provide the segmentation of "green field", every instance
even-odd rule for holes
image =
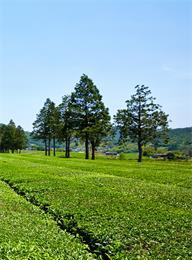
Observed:
[[[46,157],[39,153],[29,154],[24,153],[19,155],[5,154],[0,154],[0,259],[129,259],[192,259],[192,177],[191,162],[176,162],[147,160],[139,164],[133,157],[129,160],[109,159],[100,156],[96,161],[84,160],[82,154],[70,159],[55,157]]]

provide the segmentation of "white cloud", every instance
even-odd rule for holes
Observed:
[[[162,70],[168,72],[175,72],[174,68],[165,64],[165,65],[162,66]]]
[[[164,64],[163,66],[162,64],[161,70],[167,73],[170,73],[171,75],[176,77],[177,78],[191,80],[192,78],[192,70],[190,70],[190,68],[185,69],[187,70],[175,68],[166,64]]]

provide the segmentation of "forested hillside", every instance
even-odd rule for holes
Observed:
[[[171,129],[169,132],[169,141],[168,146],[169,150],[176,150],[183,149],[188,146],[192,146],[192,127],[186,127],[188,128],[183,128]]]
[[[169,151],[173,151],[178,150],[183,151],[188,150],[192,150],[192,127],[185,127],[187,128],[182,128],[170,129],[169,132],[169,139],[168,143],[163,145],[163,147],[167,148]],[[125,151],[133,152],[137,150],[137,148],[136,144],[130,142],[126,145],[118,146],[119,133],[116,131],[113,137],[107,137],[101,144],[100,150],[101,149],[107,149],[111,150],[125,149]],[[39,140],[36,139],[32,137],[30,132],[26,131],[25,132],[27,139],[27,147],[31,149],[31,148],[36,149],[43,150],[44,146],[44,145],[43,141]],[[74,139],[72,142],[72,148],[78,150],[79,150],[84,147],[79,141]],[[61,143],[56,141],[56,147],[58,148],[62,148],[65,146]]]
[[[179,150],[192,149],[192,127],[189,127],[185,128],[169,129],[169,139],[168,144],[164,145],[168,150]],[[114,136],[106,138],[104,142],[100,145],[103,147],[107,147],[110,149],[116,149],[117,147],[119,137],[119,133],[117,131]],[[44,145],[42,141],[33,138],[30,134],[30,132],[26,132],[27,137],[28,141],[28,147],[34,148],[43,149]],[[136,145],[130,142],[127,146],[130,151],[134,151],[138,148],[137,147]],[[72,143],[72,147],[79,147],[81,143],[77,142]],[[63,147],[62,143],[57,142],[56,145],[58,147]]]

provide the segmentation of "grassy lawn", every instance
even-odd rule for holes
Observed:
[[[1,185],[0,204],[4,206],[0,208],[1,220],[4,227],[0,232],[0,258],[5,259],[56,259],[53,252],[57,252],[58,259],[90,259],[82,242],[87,243],[93,248],[92,256],[99,259],[103,259],[99,252],[104,252],[109,259],[192,259],[192,246],[191,242],[192,232],[192,177],[191,162],[145,161],[141,164],[137,163],[133,156],[128,160],[108,159],[101,156],[95,161],[85,161],[82,154],[75,154],[74,158],[68,159],[57,157],[44,157],[41,153],[35,154],[22,154],[18,155],[6,154],[0,154],[0,171]],[[66,232],[59,230],[55,222],[59,220]],[[8,182],[10,186],[26,198],[19,196],[3,182]],[[49,214],[41,213],[44,205]],[[27,258],[30,254],[35,256],[37,252],[37,258]],[[72,238],[76,235],[79,239]],[[19,207],[15,207],[18,202]]]

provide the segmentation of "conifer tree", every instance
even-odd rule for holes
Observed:
[[[142,162],[142,151],[143,145],[150,142],[152,143],[159,137],[165,137],[168,130],[168,115],[161,110],[161,106],[155,103],[155,98],[151,96],[151,92],[148,87],[143,85],[141,86],[137,85],[135,88],[137,93],[131,96],[131,99],[126,101],[127,107],[126,109],[118,110],[117,114],[114,118],[117,125],[120,131],[120,136],[122,140],[127,140],[125,139],[130,138],[133,142],[137,142],[139,155],[138,158],[138,162]]]
[[[22,127],[20,125],[16,127],[15,134],[15,149],[19,150],[20,151],[24,148],[26,147],[27,143],[27,138],[25,133]]]
[[[47,121],[51,139],[53,140],[53,154],[55,157],[56,153],[56,149],[55,145],[56,143],[56,139],[58,136],[59,120],[59,112],[58,107],[56,107],[54,102],[50,102],[48,106]]]
[[[87,75],[83,74],[80,79],[79,83],[77,83],[74,91],[71,96],[71,100],[74,113],[75,113],[76,129],[79,135],[79,137],[85,141],[85,159],[89,159],[89,147],[90,141],[92,146],[92,159],[95,159],[95,147],[103,136],[107,134],[107,129],[110,121],[110,117],[108,111],[105,107],[98,89],[91,79]]]
[[[9,152],[10,149],[13,154],[15,150],[19,150],[19,151],[26,147],[27,141],[27,139],[24,131],[21,126],[16,126],[12,119],[9,123],[10,124],[6,125],[4,124],[0,126],[0,151],[3,152]]]
[[[71,138],[74,132],[75,126],[74,122],[75,123],[74,119],[75,117],[73,109],[72,111],[71,101],[71,97],[72,96],[66,95],[62,98],[62,103],[60,104],[58,108],[59,112],[59,136],[58,136],[60,141],[65,141],[65,156],[66,158],[70,158],[70,144]]]

